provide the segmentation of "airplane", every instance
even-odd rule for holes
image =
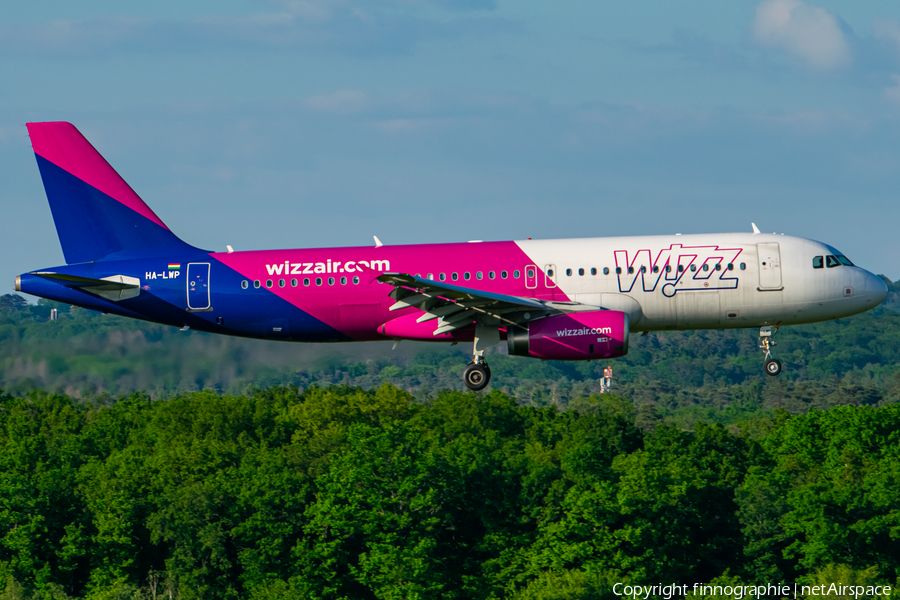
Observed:
[[[782,326],[836,319],[870,310],[883,302],[889,289],[881,278],[857,266],[831,245],[803,238],[761,233],[754,223],[752,233],[648,236],[398,245],[384,245],[374,236],[375,246],[272,250],[215,252],[194,247],[176,236],[73,125],[62,121],[26,124],[67,264],[24,273],[16,278],[17,291],[98,311],[182,328],[242,337],[299,342],[335,342],[401,340],[472,343],[473,358],[462,373],[465,386],[481,391],[491,379],[484,351],[505,341],[509,354],[548,360],[601,360],[627,355],[630,336],[655,331],[739,328],[758,328],[765,373],[776,376],[783,364],[773,356],[774,334]]]

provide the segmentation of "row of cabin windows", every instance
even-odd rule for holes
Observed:
[[[660,273],[660,267],[656,265],[651,268],[651,273]],[[722,263],[716,263],[713,268],[716,271],[722,271]],[[703,271],[709,271],[710,267],[708,263],[704,263],[700,268]],[[725,266],[728,271],[733,271],[736,265],[729,263]],[[641,274],[646,274],[649,269],[645,266],[641,266],[639,270]],[[615,267],[615,273],[620,276],[623,272],[623,267]],[[585,276],[585,268],[578,268],[577,272],[579,276]],[[698,268],[696,264],[692,264],[688,269],[692,272],[696,272]],[[672,265],[666,265],[664,269],[666,273],[672,273]],[[567,276],[573,276],[573,269],[567,268],[565,272]],[[627,267],[628,274],[635,274],[635,267]],[[611,271],[607,266],[602,269],[604,275],[608,275]],[[683,272],[685,269],[684,265],[677,265],[677,272]],[[739,270],[746,270],[746,263],[739,263]],[[597,268],[590,268],[590,275],[597,275]],[[553,277],[553,270],[548,268],[547,275]]]
[[[855,266],[852,262],[843,255],[833,255],[821,256],[822,255],[813,257],[812,263],[814,269],[820,269],[824,266],[831,268],[837,267],[842,265],[849,266]]]
[[[508,279],[510,274],[507,270],[502,270],[499,274],[501,279]],[[512,270],[512,279],[519,279],[521,275],[520,270]],[[276,283],[270,279],[265,281],[265,287],[272,289]],[[278,279],[278,287],[284,288],[288,285],[285,279]],[[253,280],[253,288],[262,288],[262,280]],[[496,279],[498,274],[494,271],[489,271],[487,275],[490,280]],[[324,279],[318,276],[315,280],[315,286],[323,286]],[[450,274],[451,281],[459,281],[459,273],[454,272]],[[290,287],[296,287],[300,284],[298,279],[294,278],[290,280]],[[475,279],[484,280],[484,274],[481,270],[475,273]],[[337,279],[333,277],[327,277],[328,285],[336,285]],[[303,278],[303,286],[309,287],[313,281],[309,278]],[[470,272],[463,272],[463,279],[467,281],[471,280],[472,276]],[[447,281],[447,273],[438,273],[438,280]],[[347,277],[339,277],[340,285],[346,285],[349,281]],[[248,289],[250,284],[248,280],[243,280],[240,285],[244,289]],[[355,285],[360,284],[360,278],[354,275],[351,282]],[[705,263],[699,268],[703,271],[709,271],[709,264]],[[713,266],[715,271],[721,271],[722,267],[721,263],[717,263]],[[652,273],[660,273],[660,266],[652,266]],[[585,269],[580,267],[577,271],[579,276],[585,276]],[[635,274],[635,267],[627,267],[628,274]],[[597,276],[597,268],[590,268],[590,275]],[[665,273],[671,273],[672,265],[665,265]],[[639,271],[643,274],[648,272],[647,266],[642,266]],[[602,270],[604,275],[609,275],[610,269],[605,266]],[[684,265],[677,265],[678,273],[685,271]],[[570,268],[565,270],[567,276],[573,276],[573,270]],[[725,267],[729,271],[734,270],[734,264],[730,263]],[[426,277],[430,280],[435,280],[434,273],[428,273]],[[746,270],[746,263],[739,263],[739,270]],[[617,275],[622,274],[623,269],[616,266],[615,271]],[[697,272],[697,265],[690,265],[690,271]],[[553,269],[547,269],[547,275],[553,278]],[[820,268],[822,257],[816,257],[821,261],[817,267],[814,258],[814,268]],[[840,256],[846,263],[852,265],[847,258]],[[529,278],[534,275],[529,271]],[[829,255],[829,259],[835,258]]]
[[[475,280],[483,280],[485,276],[484,272],[478,270],[475,274]],[[494,271],[490,271],[486,274],[488,279],[493,280],[497,278],[497,272]],[[508,279],[510,274],[507,270],[502,270],[499,274],[501,279]],[[521,274],[519,270],[512,270],[512,279],[519,279]],[[472,275],[469,271],[462,274],[464,280],[468,281],[472,279]],[[459,274],[454,272],[450,274],[450,278],[453,282],[459,280]],[[443,281],[447,280],[447,273],[438,273],[438,280]],[[427,273],[427,279],[434,281],[435,277],[433,273]]]

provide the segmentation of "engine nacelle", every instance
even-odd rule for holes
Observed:
[[[621,357],[627,354],[629,338],[629,314],[620,311],[604,310],[572,313],[547,317],[529,322],[523,326],[510,326],[507,330],[508,351],[510,355],[527,356],[550,360],[586,360]]]

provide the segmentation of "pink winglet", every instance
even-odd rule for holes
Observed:
[[[35,153],[159,225],[168,230],[166,226],[77,129],[70,123],[64,122],[27,123],[29,133]]]

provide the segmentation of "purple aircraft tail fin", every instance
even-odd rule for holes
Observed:
[[[64,122],[27,123],[29,133],[66,261],[70,264],[110,259],[175,254],[200,251],[177,238],[171,231],[72,124]]]

